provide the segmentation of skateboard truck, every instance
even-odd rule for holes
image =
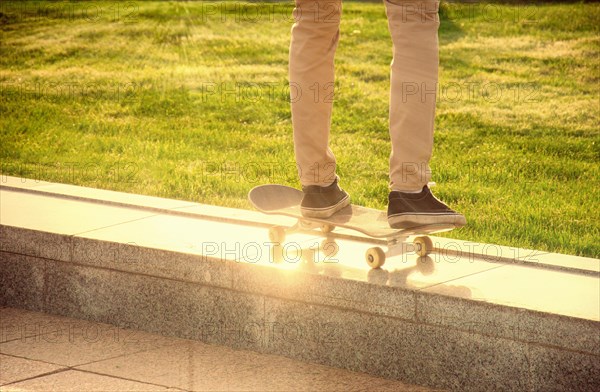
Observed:
[[[333,231],[335,227],[334,225],[323,223],[318,223],[300,219],[298,219],[295,225],[288,228],[279,225],[271,227],[269,230],[269,238],[271,242],[280,243],[284,242],[287,232],[299,232],[307,230],[313,230],[318,227],[321,231],[323,233],[327,234]]]
[[[396,236],[387,239],[387,252],[380,247],[372,247],[368,249],[365,254],[365,259],[368,265],[374,269],[379,268],[383,266],[387,258],[405,253],[407,245],[412,245],[406,240],[409,236]],[[331,232],[335,229],[334,225],[298,219],[296,223],[292,227],[274,226],[269,229],[269,238],[271,242],[278,243],[283,243],[288,232],[295,232],[319,229],[322,233],[327,234]],[[414,252],[420,257],[427,256],[433,249],[433,243],[430,237],[426,236],[418,236],[413,240],[412,244]]]
[[[408,238],[404,236],[402,237],[395,237],[387,240],[387,251],[385,251],[380,247],[372,247],[368,249],[365,254],[365,258],[368,265],[372,268],[379,268],[384,265],[386,258],[396,256],[404,253],[406,245],[410,244],[400,238]],[[433,242],[429,236],[418,236],[413,240],[414,252],[420,257],[427,256],[433,249]]]

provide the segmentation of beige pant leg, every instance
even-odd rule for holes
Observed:
[[[392,150],[390,158],[390,186],[392,190],[419,190],[431,179],[429,164],[432,153],[439,57],[438,52],[439,2],[434,0],[384,0],[389,28],[393,44],[393,60],[391,66],[391,85],[389,115]]]
[[[291,30],[291,40],[289,56],[289,76],[291,96],[291,106],[295,153],[301,185],[327,185],[334,182],[336,165],[335,158],[329,146],[329,137],[333,104],[334,80],[334,57],[339,38],[339,28],[341,17],[341,0],[296,0],[294,12],[295,22]]]

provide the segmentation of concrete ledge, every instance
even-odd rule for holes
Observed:
[[[161,214],[243,224],[248,226],[267,227],[276,224],[294,224],[294,219],[270,216],[253,211],[234,209],[177,200],[61,184],[9,176],[0,176],[0,185],[1,189],[67,199],[125,208],[155,214]],[[489,262],[512,263],[523,265],[542,266],[547,269],[553,269],[586,274],[593,276],[600,274],[600,263],[598,259],[551,253],[535,250],[518,248],[438,237],[433,236],[435,246],[441,256],[447,259],[458,257],[485,260]],[[372,243],[385,243],[385,241],[370,238],[350,230],[341,229],[339,237]]]
[[[284,263],[274,263],[265,228],[273,224],[287,224],[291,222],[253,212],[51,183],[31,184],[31,180],[9,177],[0,188],[0,305],[24,308],[225,345],[291,357],[434,387],[456,390],[595,390],[600,384],[600,309],[599,260],[436,238],[439,250],[425,259],[409,253],[389,260],[383,270],[369,270],[362,259],[369,239],[347,233],[337,241],[340,251],[332,258],[317,250],[322,238],[305,234],[292,235]]]

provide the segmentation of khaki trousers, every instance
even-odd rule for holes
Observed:
[[[394,190],[420,190],[431,178],[429,163],[432,154],[434,122],[439,59],[438,52],[439,2],[435,0],[384,0],[393,47],[393,60],[391,64],[391,73],[389,111],[389,130],[392,148],[390,158],[390,188]],[[329,139],[333,104],[334,58],[340,35],[340,23],[342,11],[342,0],[295,0],[294,18],[295,22],[291,30],[291,40],[289,56],[289,74],[295,154],[301,185],[328,185],[336,178],[336,160],[329,146]]]

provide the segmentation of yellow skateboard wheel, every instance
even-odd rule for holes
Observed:
[[[415,252],[418,256],[423,257],[428,256],[426,255],[430,254],[433,249],[433,243],[429,236],[419,236],[414,239],[413,243],[415,247]]]
[[[366,261],[369,266],[374,269],[379,268],[384,265],[385,261],[385,252],[379,247],[374,247],[367,250],[365,255]]]

